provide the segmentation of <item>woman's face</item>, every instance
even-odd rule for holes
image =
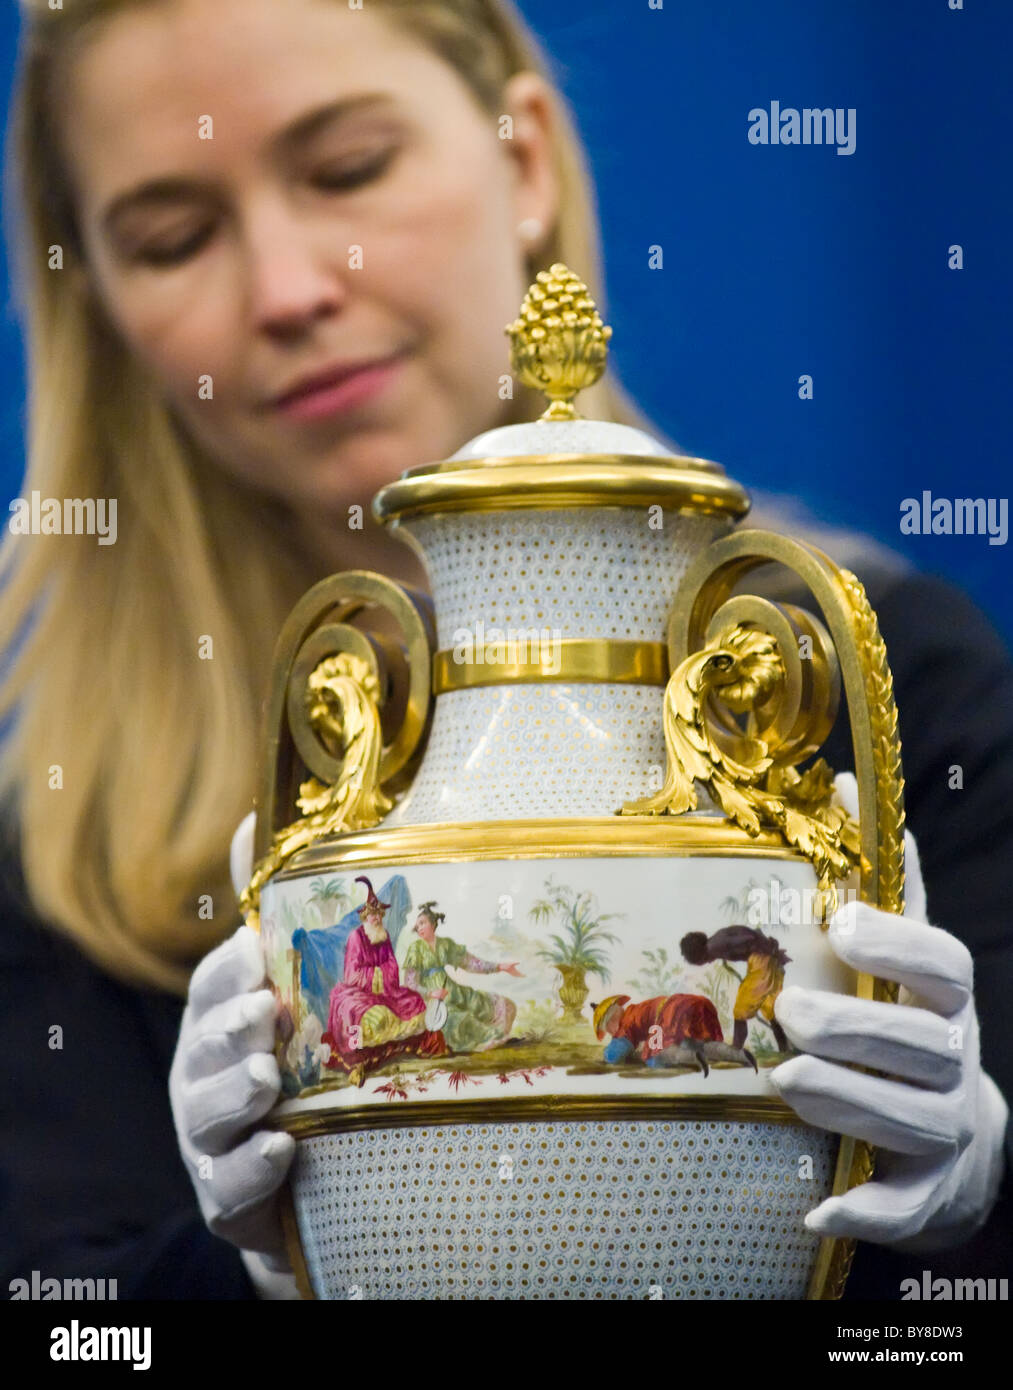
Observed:
[[[546,86],[532,73],[513,78],[503,107],[514,119],[514,139],[502,140],[454,70],[377,11],[351,10],[339,0],[166,0],[116,14],[89,39],[74,59],[61,109],[91,285],[111,322],[153,375],[190,430],[227,472],[292,503],[299,514],[345,520],[349,504],[368,505],[375,490],[409,466],[446,457],[471,436],[507,418],[499,381],[509,367],[504,325],[514,317],[528,283],[520,221],[535,218],[550,228],[556,212],[548,139],[550,108]],[[279,408],[275,400],[301,379],[338,366],[368,361],[384,365],[346,383],[344,407],[311,419]]]
[[[415,932],[424,940],[431,944],[435,937],[436,932],[435,925],[427,916],[420,914],[417,919],[414,928]]]

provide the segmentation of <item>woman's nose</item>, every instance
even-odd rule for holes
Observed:
[[[319,228],[314,232],[298,222],[295,217],[275,217],[263,221],[248,237],[248,293],[251,316],[255,330],[289,334],[306,326],[317,318],[339,312],[349,295],[346,280],[348,256],[343,261],[340,239],[335,239],[330,246],[321,246]]]

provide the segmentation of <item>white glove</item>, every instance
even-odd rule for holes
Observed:
[[[805,1217],[805,1226],[821,1235],[858,1238],[917,1254],[964,1242],[984,1223],[996,1198],[1004,1170],[1004,1137],[1009,1111],[997,1085],[980,1069],[978,1023],[973,998],[973,961],[966,947],[948,932],[925,924],[925,889],[913,835],[905,835],[907,909],[903,917],[863,903],[849,903],[832,921],[826,936],[837,955],[856,970],[900,983],[898,1005],[789,986],[779,995],[774,1012],[792,1043],[806,1054],[783,1063],[768,1075],[782,1097],[805,1122],[870,1142],[879,1148],[874,1179],[839,1197],[829,1197]],[[838,794],[851,815],[858,815],[857,783],[850,773],[836,778]],[[901,1079],[887,1079],[854,1071],[838,1062],[866,1065]]]
[[[203,959],[194,971],[170,1075],[170,1101],[181,1153],[209,1230],[239,1247],[260,1297],[298,1297],[286,1256],[278,1208],[278,1193],[295,1153],[295,1141],[289,1134],[250,1128],[273,1107],[280,1091],[280,1077],[273,1051],[277,1004],[270,990],[264,989],[265,965],[258,935],[245,925]],[[253,812],[240,825],[231,845],[230,866],[237,895],[252,873]]]

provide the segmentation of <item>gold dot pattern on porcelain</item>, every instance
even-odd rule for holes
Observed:
[[[409,1299],[804,1299],[818,1241],[803,1225],[803,1216],[831,1190],[837,1136],[799,1126],[689,1121],[549,1121],[364,1130],[300,1140],[293,1178],[304,1254],[318,1298]],[[806,1155],[812,1159],[812,1179],[803,1176]]]
[[[449,693],[438,698],[426,756],[409,792],[382,824],[389,826],[454,821],[612,814],[625,800],[656,790],[666,762],[661,716],[662,690],[630,685],[542,684],[482,688]]]
[[[404,525],[426,557],[436,609],[439,647],[453,648],[457,631],[474,631],[479,620],[489,627],[558,630],[560,636],[664,640],[669,612],[682,576],[691,559],[713,539],[729,530],[729,523],[713,517],[665,513],[661,530],[652,529],[642,510],[613,509],[540,510],[455,515],[452,527],[441,517],[420,517]]]

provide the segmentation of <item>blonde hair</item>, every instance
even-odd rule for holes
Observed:
[[[0,761],[0,791],[17,834],[25,885],[35,911],[116,977],[183,993],[194,962],[235,928],[238,916],[228,870],[230,834],[252,804],[261,706],[275,638],[293,602],[322,575],[301,555],[285,510],[223,475],[180,426],[154,380],[113,331],[83,278],[50,270],[52,248],[63,247],[65,270],[84,266],[54,119],[61,67],[88,26],[150,0],[67,0],[55,11],[43,0],[21,0],[26,22],[19,48],[5,154],[5,219],[26,349],[28,389],[25,493],[58,498],[117,498],[122,520],[116,545],[98,546],[94,536],[41,537],[6,534],[0,549],[0,715],[16,712]],[[538,71],[552,84],[549,64],[513,5],[498,0],[379,0],[383,8],[457,70],[492,119],[504,84],[516,71]],[[561,96],[556,102],[553,144],[561,213],[531,272],[560,260],[577,270],[605,310],[596,210],[580,140]],[[611,373],[581,399],[586,414],[650,428]],[[198,660],[198,642],[213,638],[213,660]],[[203,894],[215,905],[212,921],[198,913]]]

